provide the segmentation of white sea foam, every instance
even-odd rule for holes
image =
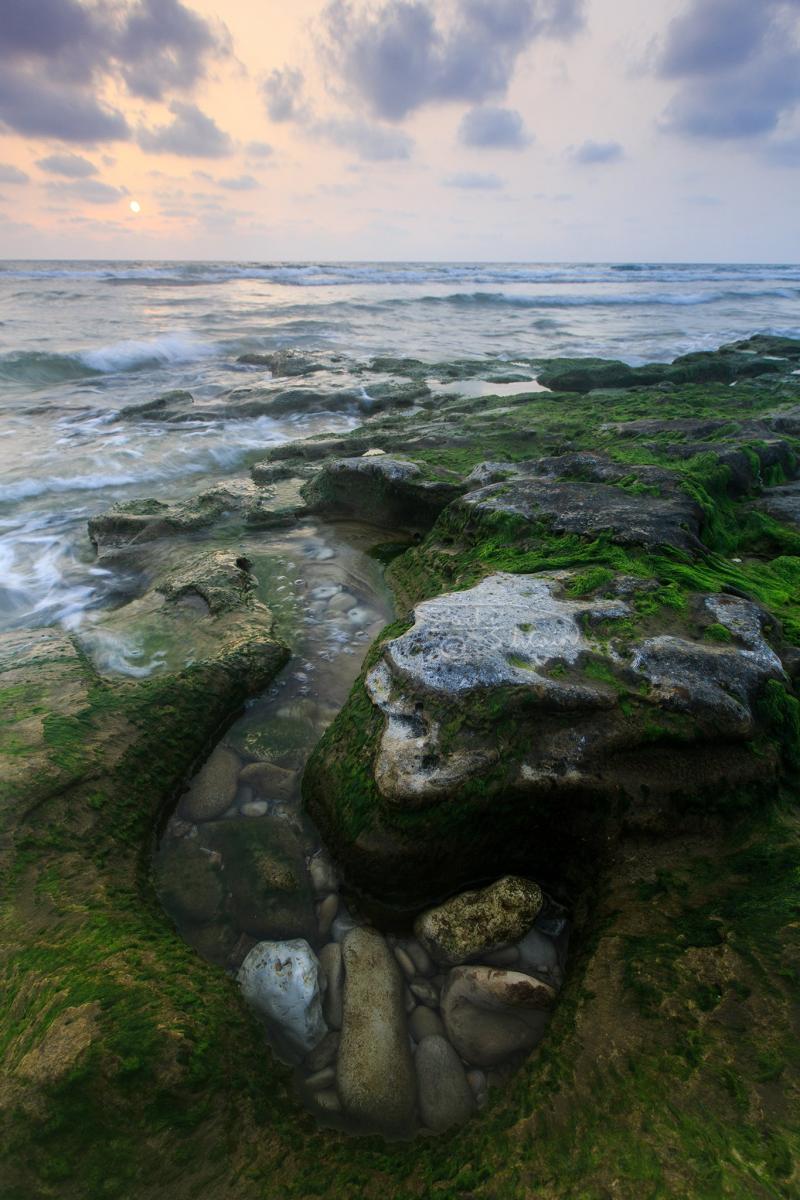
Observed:
[[[192,363],[212,356],[217,352],[216,347],[184,335],[170,334],[151,340],[124,340],[79,354],[78,359],[92,370],[104,373],[116,373],[149,366]]]

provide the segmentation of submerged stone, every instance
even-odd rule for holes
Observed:
[[[201,829],[201,841],[222,857],[231,911],[241,929],[253,936],[274,940],[296,938],[315,939],[317,926],[310,883],[305,867],[302,844],[293,829],[284,821],[272,816],[242,820],[228,820],[204,824]]]
[[[465,1124],[475,1111],[475,1100],[462,1063],[453,1047],[444,1037],[435,1035],[422,1038],[413,1059],[417,1075],[419,1111],[423,1125],[440,1134],[453,1126]]]
[[[169,911],[190,922],[201,924],[211,921],[221,912],[224,892],[219,866],[213,855],[203,848],[196,839],[171,839],[165,843],[157,862],[157,885],[162,902]]]
[[[211,821],[221,816],[230,808],[236,794],[241,764],[236,753],[223,746],[218,746],[193,780],[188,791],[181,799],[179,806],[179,816],[189,821]]]

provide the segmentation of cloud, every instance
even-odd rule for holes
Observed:
[[[625,157],[623,145],[615,141],[599,142],[588,139],[579,146],[572,148],[569,155],[573,162],[582,166],[586,166],[615,163],[621,161]]]
[[[757,5],[748,0],[691,0],[685,12],[670,24],[657,67],[663,78],[681,80],[681,85],[664,112],[663,127],[684,137],[726,140],[753,138],[775,132],[782,120],[800,104],[800,3],[796,0],[761,0]]]
[[[219,186],[232,191],[243,191],[252,190],[260,187],[261,185],[258,179],[248,174],[244,174],[237,177],[232,177],[222,178],[218,180]]]
[[[272,146],[268,143],[257,141],[250,141],[245,148],[248,155],[254,158],[266,158],[271,157],[274,152]]]
[[[765,157],[770,164],[781,167],[800,167],[800,136],[777,138],[766,145],[765,150]]]
[[[133,94],[148,99],[162,99],[165,93],[174,89],[188,90],[206,75],[208,59],[227,57],[230,53],[230,39],[224,27],[214,26],[177,0],[140,0],[130,11],[114,45],[114,56],[120,63],[122,77]]]
[[[10,164],[4,164],[0,163],[0,183],[9,184],[23,184],[29,182],[29,177],[25,172]]]
[[[24,72],[0,70],[0,122],[9,128],[24,135],[53,137],[64,141],[90,144],[112,140],[127,140],[130,136],[130,129],[124,117],[119,111],[102,105],[88,92],[46,82]]]
[[[268,115],[275,123],[298,122],[305,120],[308,115],[303,93],[305,84],[303,72],[287,67],[272,71],[262,84],[262,90]]]
[[[739,65],[749,58],[754,47],[762,42],[764,31],[764,10],[773,0],[762,0],[757,4],[750,0],[693,0],[688,9],[670,23],[660,62],[661,74],[668,78],[678,78],[695,74],[706,74],[713,71]]]
[[[153,130],[139,129],[137,140],[141,148],[152,153],[165,153],[188,157],[218,158],[227,156],[233,152],[233,144],[229,135],[219,127],[213,119],[205,114],[194,104],[174,100],[169,106],[174,120]]]
[[[95,0],[90,4],[71,0],[3,0],[0,27],[0,122],[17,133],[88,143],[127,139],[132,135],[123,115],[98,99],[107,83],[122,83],[133,95],[158,100],[174,90],[189,90],[206,75],[209,62],[230,54],[229,37],[224,27],[204,19],[179,0]]]
[[[72,153],[50,155],[38,160],[36,165],[46,172],[72,179],[83,179],[97,174],[97,167],[83,156]]]
[[[476,148],[495,148],[521,150],[530,145],[533,140],[532,136],[526,131],[523,119],[520,113],[512,109],[490,106],[484,106],[467,111],[459,126],[459,140],[465,145]]]
[[[399,130],[355,119],[341,118],[331,118],[323,120],[312,120],[306,128],[310,136],[356,152],[362,160],[370,162],[403,161],[411,157],[414,145],[413,139]]]
[[[431,0],[392,0],[378,7],[355,6],[350,0],[329,0],[322,14],[318,45],[324,64],[344,94],[353,104],[366,104],[372,115],[397,122],[427,104],[448,101],[479,103],[506,92],[518,58],[533,41],[541,37],[567,38],[583,26],[584,0],[454,0],[453,19],[444,27]]]
[[[402,161],[411,158],[414,146],[413,139],[402,131],[358,117],[338,116],[319,117],[305,97],[305,79],[301,72],[286,67],[274,70],[262,85],[266,109],[272,120],[279,123],[293,123],[310,138],[353,151],[364,161],[373,162]]]
[[[87,179],[68,183],[60,182],[47,183],[47,186],[52,195],[64,198],[76,199],[93,204],[106,204],[117,203],[128,194],[127,189],[115,187],[97,180]]]
[[[443,182],[446,187],[469,190],[498,190],[504,188],[504,182],[497,175],[489,173],[461,172],[448,176]]]

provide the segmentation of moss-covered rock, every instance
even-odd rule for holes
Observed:
[[[367,455],[357,458],[341,459],[328,465],[302,490],[311,510],[331,516],[345,515],[392,528],[427,528],[439,513],[461,490],[457,483],[427,478],[416,463],[387,456],[375,457]]]
[[[487,888],[462,893],[420,915],[415,922],[415,933],[423,945],[436,961],[447,966],[455,966],[505,945],[519,940],[529,931],[542,906],[543,900],[541,889],[531,881],[507,875]]]

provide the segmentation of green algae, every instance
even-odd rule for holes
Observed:
[[[4,1200],[237,1196],[237,1200],[384,1199],[495,1200],[792,1199],[800,1188],[797,1106],[800,1066],[791,1017],[797,996],[800,846],[792,791],[705,812],[678,837],[630,835],[617,862],[600,872],[584,858],[570,868],[553,848],[554,871],[570,873],[579,897],[570,975],[546,1041],[507,1089],[463,1131],[405,1146],[322,1133],[290,1100],[287,1072],[265,1055],[259,1029],[242,1009],[233,983],[184,947],[162,914],[149,881],[146,850],[154,812],[178,787],[244,697],[241,688],[210,712],[208,670],[193,668],[180,677],[117,690],[94,680],[85,709],[76,718],[49,718],[45,737],[53,777],[40,779],[27,798],[43,805],[19,831],[2,881],[11,901],[0,921],[3,940],[16,949],[0,970],[11,1014],[0,1022],[1,1043],[13,1064],[41,1044],[66,1009],[99,1003],[98,1032],[87,1055],[62,1076],[4,1109],[0,1175]],[[428,465],[462,472],[488,458],[516,460],[583,446],[622,460],[675,465],[702,499],[708,554],[638,554],[602,537],[590,543],[507,521],[469,523],[445,514],[423,542],[395,558],[389,575],[407,603],[472,583],[491,570],[578,569],[577,596],[604,592],[619,572],[658,582],[656,590],[635,594],[632,630],[688,605],[694,593],[730,589],[756,597],[783,621],[785,634],[800,645],[800,558],[794,533],[745,507],[778,476],[754,478],[752,496],[734,499],[707,459],[673,463],[665,434],[627,444],[601,425],[642,416],[717,413],[729,418],[731,438],[744,420],[797,397],[744,383],[735,387],[533,399],[513,408],[510,432],[465,419],[479,443]],[[315,754],[333,758],[347,836],[366,830],[378,799],[370,767],[380,723],[361,683]],[[799,703],[778,683],[761,698],[773,739],[797,768]],[[121,754],[110,778],[78,779],[105,761],[91,739],[116,720]],[[509,693],[486,708],[484,728],[513,743],[515,697]],[[42,694],[11,689],[8,705],[41,719]],[[470,815],[469,797],[462,811],[441,817],[443,844]],[[474,783],[497,790],[496,824],[504,819],[500,766],[491,780]],[[399,636],[409,625],[403,621],[381,636]],[[398,819],[413,837],[414,819]]]

